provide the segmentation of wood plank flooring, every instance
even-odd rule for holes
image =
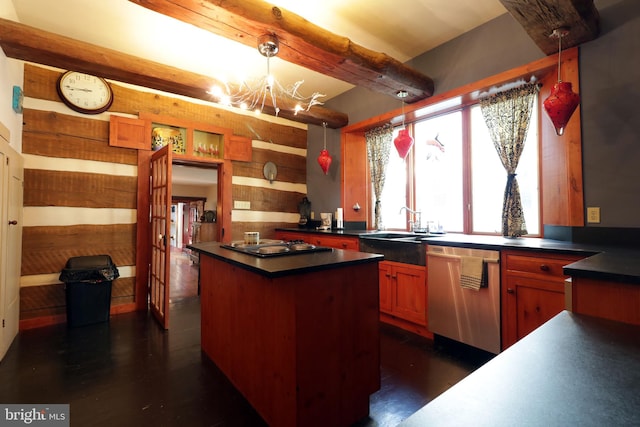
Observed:
[[[0,403],[70,403],[71,426],[177,426],[260,427],[266,424],[214,364],[200,350],[199,300],[197,296],[172,298],[169,331],[163,331],[147,313],[129,313],[112,316],[109,322],[73,328],[60,324],[24,331],[19,334],[0,365]],[[381,325],[381,363],[382,389],[370,397],[370,417],[357,423],[358,427],[394,427],[414,412],[488,360],[488,355],[463,346],[453,346],[443,341],[434,342],[386,325]]]

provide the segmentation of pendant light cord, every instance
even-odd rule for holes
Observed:
[[[562,36],[563,36],[561,32],[560,31],[557,33],[558,39],[558,44],[559,48],[558,53],[558,82],[561,82],[561,53],[562,49],[561,46]]]
[[[327,123],[325,122],[323,122],[324,136],[324,150],[326,150],[326,129]]]

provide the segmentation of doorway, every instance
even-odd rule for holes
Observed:
[[[205,211],[216,211],[218,195],[218,169],[214,167],[204,167],[189,165],[174,164],[172,168],[172,194],[170,250],[170,302],[185,298],[199,297],[198,278],[198,256],[186,247],[187,245],[201,241],[201,230],[203,226],[208,230],[212,224],[203,224]],[[210,240],[217,240],[216,233],[207,232],[205,239]]]

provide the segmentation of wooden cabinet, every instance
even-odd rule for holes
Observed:
[[[562,267],[582,258],[581,256],[563,254],[559,255],[544,253],[521,251],[503,251],[501,256],[502,270],[502,348],[506,349],[560,312],[565,308],[564,282],[567,277],[563,274]]]
[[[359,238],[356,236],[332,235],[327,234],[325,235],[318,233],[301,232],[277,231],[276,234],[276,238],[287,241],[294,240],[298,240],[318,246],[332,247],[332,248],[352,250],[359,250]]]
[[[379,281],[380,301],[381,321],[392,324],[423,336],[432,336],[427,329],[427,297],[426,268],[422,266],[400,263],[392,261],[381,261],[379,265]]]
[[[640,325],[640,286],[636,283],[629,283],[580,277],[572,277],[572,293],[573,311],[576,313],[599,317],[620,322]]]
[[[200,123],[147,113],[142,113],[138,119],[116,116],[110,116],[110,127],[109,144],[113,146],[143,150],[157,149],[170,142],[173,146],[174,159],[205,162],[221,163],[225,160],[252,161],[252,146],[251,139],[246,137],[233,135],[231,129]]]

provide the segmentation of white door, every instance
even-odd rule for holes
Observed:
[[[12,149],[4,139],[0,138],[0,218],[1,222],[0,231],[0,315],[2,323],[0,330],[0,360],[3,358],[17,333],[19,324],[19,307],[20,277],[22,250],[22,216],[23,194],[23,159],[16,151]]]

